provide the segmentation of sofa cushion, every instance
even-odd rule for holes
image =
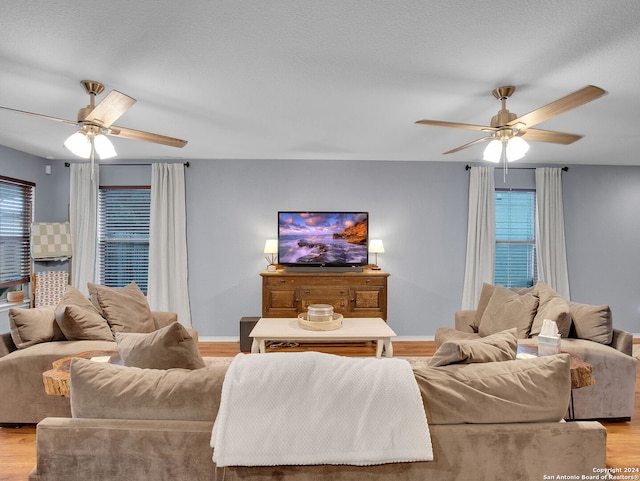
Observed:
[[[56,311],[56,320],[61,330],[68,340],[95,340],[114,341],[114,336],[106,320],[95,312],[76,305],[71,305],[62,306],[62,312],[59,307]]]
[[[211,366],[194,370],[173,369],[167,370],[144,369],[93,362],[86,359],[74,358],[71,364],[70,375],[71,405],[72,417],[81,418],[150,419],[163,420],[214,421],[218,411],[223,380],[228,366]]]
[[[515,327],[517,328],[517,334],[518,338],[525,338],[529,336],[529,332],[538,306],[538,298],[531,293],[521,295],[509,289],[500,286],[496,286],[481,319],[478,332],[483,337],[489,335]]]
[[[603,305],[599,306],[570,302],[569,304],[574,327],[576,333],[576,337],[608,345],[612,342],[613,331],[611,311],[609,305]]]
[[[154,319],[146,298],[134,281],[122,288],[115,288],[87,283],[93,304],[98,305],[103,316],[107,321],[113,332],[124,332],[149,333],[155,330]]]
[[[36,344],[45,342],[65,340],[64,335],[56,323],[54,310],[50,308],[35,308],[31,309],[19,308],[10,308],[9,315],[11,335],[14,343],[19,350]]]
[[[439,347],[430,361],[429,365],[435,367],[458,363],[481,363],[514,360],[516,356],[517,346],[517,328],[512,328],[485,337],[451,340],[446,341]]]
[[[531,327],[531,336],[540,334],[544,320],[548,319],[556,322],[561,337],[568,337],[571,326],[571,317],[569,303],[564,299],[550,287],[546,284],[542,282],[538,282],[534,287],[534,291],[539,299],[539,305]]]
[[[433,367],[417,364],[413,367],[415,376],[422,395],[426,413],[429,424],[463,424],[534,422],[556,422],[562,420],[566,413],[571,391],[571,384],[569,364],[571,358],[567,353],[530,359],[478,364],[458,364],[440,367]]]
[[[205,363],[198,350],[198,346],[186,329],[179,322],[175,322],[152,333],[125,333],[117,332],[115,336],[121,358],[126,366],[130,366],[148,369],[169,369],[173,368],[194,369],[205,367]]]

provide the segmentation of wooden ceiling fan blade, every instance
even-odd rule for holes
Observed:
[[[478,131],[494,131],[495,129],[491,127],[478,125],[460,123],[444,121],[430,120],[419,120],[415,122],[416,124],[436,126],[456,128]]]
[[[566,145],[570,144],[582,138],[581,135],[559,132],[534,129],[525,129],[517,134],[529,141],[537,141],[561,144]]]
[[[606,94],[606,91],[593,85],[589,85],[564,97],[515,119],[506,125],[517,127],[517,124],[524,124],[524,128],[528,128],[558,115],[578,107],[596,99]]]
[[[445,152],[443,152],[443,155],[457,152],[475,145],[484,142],[492,140],[493,138],[492,136],[488,136],[473,141]]]
[[[15,112],[32,116],[44,119],[68,124],[76,126],[78,122],[74,121],[68,120],[50,116],[21,110],[5,107],[0,107],[0,109]]]
[[[112,126],[107,130],[107,135],[137,140],[141,140],[161,144],[181,148],[188,144],[186,140],[142,131],[126,128],[116,126]]]
[[[83,120],[86,122],[94,123],[103,127],[109,127],[132,106],[136,103],[136,100],[118,91],[112,90]]]

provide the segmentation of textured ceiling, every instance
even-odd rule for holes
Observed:
[[[609,95],[536,126],[543,129],[583,134],[584,138],[569,146],[532,142],[526,162],[640,165],[640,136],[636,133],[640,109],[640,3],[636,0],[538,0],[534,2],[450,0],[441,2],[424,0],[380,1],[332,0],[247,1],[189,0],[184,2],[161,0],[113,1],[3,0],[0,6],[0,105],[73,120],[88,98],[78,81],[90,78],[136,98],[138,102],[116,122],[120,126],[188,139],[188,145],[182,149],[123,139],[113,141],[121,159],[288,159],[480,161],[482,144],[445,157],[440,153],[480,137],[477,132],[415,125],[414,121],[425,118],[486,125],[501,106],[490,92],[499,85],[515,85],[518,89],[506,106],[519,116],[590,84],[605,88]],[[61,145],[74,127],[0,110],[0,144],[44,157],[73,158]]]

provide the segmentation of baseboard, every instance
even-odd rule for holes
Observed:
[[[239,342],[239,337],[237,336],[204,336],[198,335],[198,342]]]
[[[200,336],[199,334],[198,339],[199,342],[239,342],[239,338],[236,336]],[[394,342],[401,342],[405,341],[409,342],[426,341],[433,341],[435,336],[399,336],[391,340]]]

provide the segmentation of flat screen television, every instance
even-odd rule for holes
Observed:
[[[304,266],[333,267],[364,266],[368,264],[368,212],[320,212],[282,211],[278,214],[278,263],[285,266],[300,267]]]

